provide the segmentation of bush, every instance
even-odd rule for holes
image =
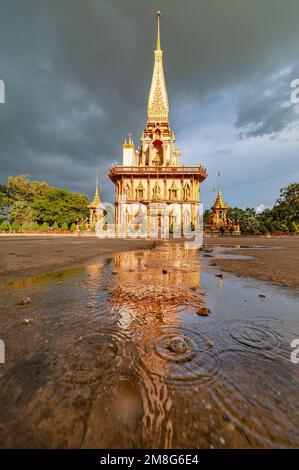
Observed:
[[[264,226],[266,225],[260,225],[259,230],[261,234],[266,234],[268,231],[266,227]]]
[[[72,223],[71,228],[70,226],[70,231],[73,232],[77,230],[77,227],[75,223]]]
[[[14,231],[19,231],[20,229],[20,225],[15,221],[14,221],[11,226],[11,230]]]
[[[8,231],[10,227],[10,225],[8,221],[4,220],[1,224],[0,226],[0,230],[3,231]]]
[[[88,228],[86,224],[87,223],[83,223],[80,228],[82,229],[80,230],[87,231],[88,229]]]
[[[49,230],[49,225],[45,222],[41,225],[40,229],[43,230]]]
[[[285,224],[281,224],[280,229],[281,231],[285,233],[289,231],[287,225]]]
[[[277,231],[277,230],[274,224],[272,223],[271,222],[270,228],[270,232],[273,233]]]
[[[22,229],[27,230],[29,230],[31,227],[29,222],[25,222],[22,226]]]
[[[65,231],[68,230],[68,226],[67,223],[63,223],[61,227],[61,229]]]
[[[57,230],[59,230],[59,227],[57,222],[55,221],[52,227],[52,229],[56,231]]]
[[[289,229],[291,233],[297,233],[298,231],[298,227],[295,222],[292,222],[290,225]]]
[[[39,230],[41,228],[39,224],[36,222],[34,222],[31,227],[32,230]]]

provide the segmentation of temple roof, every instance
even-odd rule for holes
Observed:
[[[158,10],[157,15],[157,38],[156,49],[154,52],[154,65],[152,78],[148,100],[148,122],[168,122],[168,112],[169,112],[167,91],[164,73],[163,64],[163,53],[161,49],[160,38],[160,13]]]
[[[97,171],[96,180],[96,188],[95,193],[93,199],[91,203],[88,207],[89,208],[104,208],[104,207],[101,201],[99,194],[98,174],[98,169]]]
[[[230,207],[224,202],[223,197],[220,188],[218,188],[218,192],[217,197],[213,205],[214,208],[220,209],[224,209]]]

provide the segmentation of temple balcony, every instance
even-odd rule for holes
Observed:
[[[185,166],[186,165],[180,166],[130,166],[112,165],[108,173],[109,178],[115,183],[117,180],[123,176],[142,177],[152,176],[171,177],[195,177],[201,181],[203,181],[207,176],[207,172],[205,167],[201,165]]]

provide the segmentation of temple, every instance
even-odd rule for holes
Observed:
[[[105,209],[101,201],[99,194],[98,170],[97,169],[96,176],[96,188],[93,200],[92,201],[87,207],[88,208],[90,213],[89,216],[89,228],[92,229],[95,225],[96,223],[101,222],[104,220],[104,211]]]
[[[220,233],[230,233],[233,235],[240,235],[240,228],[239,223],[232,220],[228,218],[228,212],[229,206],[224,202],[220,186],[220,173],[218,173],[218,192],[210,211],[208,222],[205,226],[205,234],[216,235]]]
[[[157,35],[156,48],[154,52],[154,66],[148,99],[146,127],[140,138],[140,147],[136,149],[131,132],[123,144],[123,160],[122,165],[112,165],[108,175],[115,186],[116,223],[120,230],[128,230],[128,227],[137,226],[144,224],[145,230],[148,234],[155,230],[162,231],[166,229],[172,231],[187,225],[194,231],[199,222],[200,184],[207,176],[206,170],[202,165],[186,166],[180,166],[180,151],[175,145],[175,137],[169,123],[169,111],[168,98],[163,66],[163,55],[160,38],[160,12],[157,12]]]

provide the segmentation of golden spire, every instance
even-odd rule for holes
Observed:
[[[164,75],[163,62],[163,53],[161,49],[160,38],[160,18],[161,14],[158,10],[157,15],[157,39],[156,48],[154,52],[154,66],[153,73],[149,95],[148,102],[148,122],[160,123],[161,122],[168,122],[168,99],[165,79]]]
[[[220,186],[220,172],[218,172],[218,192],[216,200],[215,199],[214,207],[220,208],[224,208],[228,207],[226,203],[224,202],[221,191]]]
[[[97,168],[96,173],[96,188],[95,197],[97,196],[98,198],[99,194],[98,182],[99,180],[99,172]]]
[[[96,173],[96,188],[94,197],[92,202],[90,206],[91,207],[96,207],[101,205],[102,204],[101,201],[99,194],[99,172],[97,168]]]
[[[161,50],[160,39],[160,18],[161,14],[160,11],[157,11],[156,16],[157,14],[157,37],[156,50]]]

